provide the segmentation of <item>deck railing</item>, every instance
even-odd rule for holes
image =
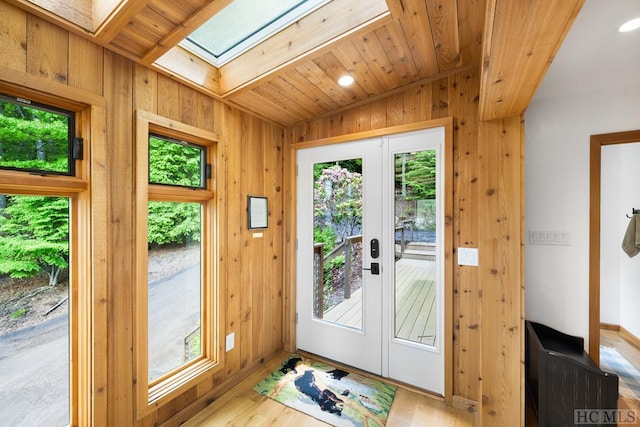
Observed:
[[[323,318],[324,294],[324,255],[323,255],[325,243],[316,243],[314,246],[313,267],[314,289],[314,298],[313,302],[314,316],[317,318]]]
[[[395,229],[396,236],[399,231],[400,233],[400,238],[398,239],[396,238],[396,242],[397,244],[398,242],[400,251],[399,256],[396,252],[396,258],[402,258],[406,246],[405,227],[403,226],[396,226]]]
[[[399,245],[399,255],[396,251],[396,259],[402,258],[408,242],[413,240],[414,224],[414,220],[402,220],[395,228],[395,243]],[[399,239],[398,237],[398,233],[400,233]]]
[[[353,261],[353,246],[358,243],[362,243],[362,235],[358,235],[348,237],[330,252],[324,256],[324,243],[320,243],[314,244],[314,316],[317,318],[323,318],[324,308],[324,267],[339,255],[344,255],[345,261],[343,279],[344,299],[349,299],[351,296],[351,277]]]

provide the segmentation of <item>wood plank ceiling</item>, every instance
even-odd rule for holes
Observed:
[[[372,100],[385,94],[439,78],[466,67],[483,66],[481,106],[482,117],[492,119],[523,113],[584,0],[334,0],[220,68],[214,67],[176,44],[233,0],[86,0],[71,2],[64,0],[8,0],[14,4],[54,22],[128,58],[158,70],[202,91],[285,127]],[[351,74],[356,82],[346,89],[338,85],[337,80],[342,74]],[[511,103],[505,105],[506,89]]]

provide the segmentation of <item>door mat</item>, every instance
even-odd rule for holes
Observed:
[[[396,387],[377,380],[340,369],[293,354],[276,370],[255,386],[254,390],[283,404],[332,425],[341,427],[364,426],[384,426],[396,391]]]
[[[615,373],[619,378],[619,393],[621,397],[632,399],[640,400],[640,372],[633,366],[614,348],[600,346],[600,364],[602,370]]]

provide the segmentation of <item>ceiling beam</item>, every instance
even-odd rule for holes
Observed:
[[[217,0],[206,4],[195,12],[188,18],[167,35],[143,56],[142,63],[151,64],[187,37],[194,31],[227,6],[233,1],[231,0]]]
[[[521,114],[525,111],[585,0],[487,0],[485,27],[483,42],[483,59],[480,92],[480,119],[484,121],[498,119]]]
[[[128,25],[132,18],[146,7],[150,0],[123,0],[119,2],[110,4],[114,7],[111,11],[105,9],[100,13],[107,16],[101,16],[102,21],[96,27],[94,33],[94,37],[99,44],[106,46],[119,34],[124,27]]]

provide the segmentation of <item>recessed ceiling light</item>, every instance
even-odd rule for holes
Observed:
[[[628,21],[623,24],[619,27],[619,32],[627,32],[635,30],[639,28],[640,28],[640,17]]]
[[[342,75],[338,80],[338,84],[343,87],[347,87],[354,83],[354,78],[350,75]]]

